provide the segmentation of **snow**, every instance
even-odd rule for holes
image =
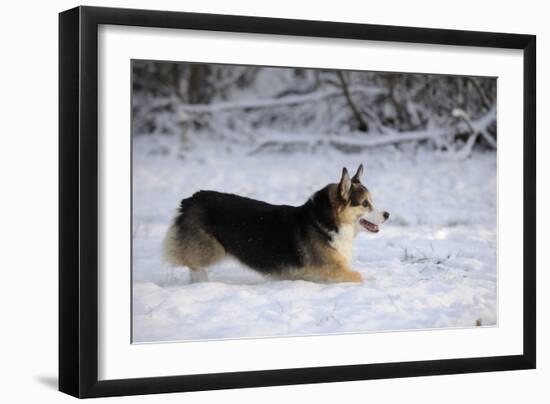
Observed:
[[[496,153],[475,151],[470,158],[462,160],[446,159],[421,147],[413,151],[393,147],[377,148],[355,154],[346,154],[326,146],[318,148],[314,153],[272,154],[249,154],[246,149],[204,140],[191,151],[181,150],[174,136],[133,136],[133,342],[143,342],[320,334],[485,326],[494,326],[497,322],[496,225]],[[372,193],[376,206],[391,213],[390,221],[376,234],[360,233],[354,242],[352,268],[362,273],[365,281],[361,284],[326,284],[268,279],[232,260],[225,261],[208,270],[210,281],[191,284],[187,268],[169,268],[161,259],[161,243],[179,201],[200,189],[230,192],[278,204],[301,205],[316,190],[338,179],[344,165],[353,173],[361,162],[365,165],[364,183]]]

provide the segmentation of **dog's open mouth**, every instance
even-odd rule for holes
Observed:
[[[360,219],[359,221],[360,225],[368,231],[370,232],[377,233],[379,230],[379,226],[364,219]]]

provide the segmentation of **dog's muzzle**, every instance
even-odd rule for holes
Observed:
[[[370,232],[376,233],[379,232],[379,226],[364,219],[360,219],[359,222],[360,225],[365,229]]]
[[[359,224],[366,230],[370,232],[375,233],[379,232],[379,224],[376,224],[365,219],[366,218],[362,218],[359,220]],[[390,215],[389,213],[384,211],[382,214],[383,218],[384,219],[380,222],[383,223],[388,220],[388,219]]]

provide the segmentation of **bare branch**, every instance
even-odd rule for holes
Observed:
[[[358,122],[358,129],[363,132],[368,131],[368,125],[362,116],[352,99],[350,94],[349,89],[342,72],[340,71],[335,71],[339,79],[343,93],[346,99],[349,106],[352,111],[355,118]]]
[[[488,99],[487,94],[486,96],[485,92],[476,79],[472,77],[467,77],[468,81],[473,84],[474,87],[478,93],[479,96],[484,107],[488,109],[491,104],[491,103]]]

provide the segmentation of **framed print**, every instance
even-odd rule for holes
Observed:
[[[79,398],[524,369],[536,367],[535,196],[535,36],[526,35],[158,11],[79,7],[59,14],[60,149],[59,390]]]

